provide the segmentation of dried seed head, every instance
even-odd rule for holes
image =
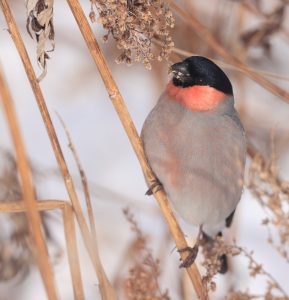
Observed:
[[[105,1],[101,0],[91,0],[91,4],[92,10],[90,14],[94,17],[94,9],[98,10],[99,16],[98,20],[107,31],[107,33],[104,37],[105,42],[110,35],[116,42],[117,48],[123,51],[116,60],[117,63],[125,63],[129,65],[134,61],[143,63],[147,69],[151,69],[151,61],[156,58],[159,60],[167,59],[172,49],[173,45],[172,39],[170,36],[170,29],[174,27],[174,20],[171,12],[163,0],[125,0],[120,1],[112,0]],[[158,54],[154,48],[152,42],[153,38],[159,39],[161,46]]]

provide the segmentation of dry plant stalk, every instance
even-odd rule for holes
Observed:
[[[93,264],[96,274],[98,275],[100,292],[104,300],[105,299],[116,299],[115,291],[114,290],[106,276],[101,264],[96,255],[91,236],[80,205],[76,192],[72,178],[70,174],[65,160],[48,110],[41,90],[31,63],[22,39],[10,9],[6,0],[0,0],[1,6],[8,25],[9,31],[17,49],[23,63],[24,67],[32,88],[38,105],[52,145],[66,188],[73,206],[85,245]]]
[[[11,134],[16,154],[16,160],[20,178],[23,194],[23,198],[26,208],[27,219],[33,243],[36,247],[33,250],[44,284],[48,297],[52,300],[57,299],[57,295],[55,285],[54,278],[46,244],[42,231],[42,224],[40,215],[37,209],[37,203],[32,181],[31,170],[26,155],[24,145],[17,120],[17,119],[12,102],[12,98],[9,91],[8,87],[0,69],[0,92]],[[2,9],[4,10],[4,6],[1,0]]]
[[[97,240],[96,230],[92,207],[91,202],[86,175],[82,167],[75,147],[73,143],[72,144],[72,139],[67,127],[66,126],[63,120],[59,114],[57,112],[57,115],[65,131],[69,143],[68,145],[71,150],[81,177],[83,191],[85,195],[86,204],[88,212],[90,224],[93,243],[93,250],[95,254],[96,261],[98,265],[97,270],[97,275],[99,279],[101,282],[106,280],[106,275],[103,268],[100,258],[98,249]]]
[[[26,213],[18,213],[16,214],[1,214],[0,216],[3,227],[0,233],[0,282],[6,282],[14,279],[18,284],[29,274],[30,266],[36,262],[31,241],[30,233]],[[0,149],[1,168],[0,171],[0,203],[8,203],[11,201],[23,201],[23,194],[19,179],[16,162],[14,156],[8,151]],[[57,246],[59,246],[57,242],[54,239],[47,222],[47,214],[42,211],[41,216],[44,237],[47,243],[51,242]]]
[[[93,212],[90,195],[88,187],[87,178],[83,168],[80,162],[80,160],[75,147],[72,141],[72,139],[68,129],[63,119],[60,115],[60,114],[56,112],[57,115],[62,125],[68,140],[68,146],[70,149],[72,153],[78,169],[81,180],[83,192],[84,192],[85,198],[88,214],[90,224],[90,228],[92,235],[93,240],[94,238],[94,242],[96,245],[96,229],[94,217]]]
[[[67,248],[68,255],[68,259],[70,270],[73,286],[74,298],[77,300],[83,300],[84,298],[83,288],[80,270],[79,262],[79,258],[77,249],[75,228],[73,216],[72,212],[73,212],[71,205],[66,201],[58,200],[54,200],[45,200],[37,201],[37,207],[38,211],[44,211],[57,209],[61,209],[63,213],[64,230]],[[25,212],[26,208],[23,202],[15,201],[7,203],[0,203],[0,211],[4,213],[16,213]]]
[[[141,166],[146,179],[149,184],[152,184],[156,179],[146,159],[141,141],[139,137],[134,124],[129,114],[124,101],[106,63],[103,55],[81,7],[77,0],[67,0],[67,1],[78,24],[80,30],[86,42],[88,48],[105,84],[107,90],[110,98],[125,130],[136,154]],[[186,248],[187,244],[182,231],[168,203],[167,197],[163,190],[153,193],[169,226],[172,235],[176,243],[178,249]],[[200,274],[195,264],[192,265],[192,266],[186,269],[191,279],[197,294],[200,299],[207,299],[207,296],[203,286]],[[182,259],[185,259],[186,253],[181,254]]]
[[[170,1],[170,5],[178,15],[182,17],[188,25],[189,25],[194,29],[196,34],[202,39],[229,63],[238,68],[245,74],[250,78],[272,93],[283,99],[284,101],[289,102],[289,93],[265,78],[265,77],[250,69],[241,61],[236,57],[227,51],[217,40],[213,35],[201,22],[196,19],[194,15],[188,13],[177,4],[173,1]]]
[[[64,225],[65,237],[66,241],[68,258],[69,262],[71,276],[73,288],[74,296],[76,300],[84,300],[84,294],[82,282],[79,262],[79,258],[77,248],[75,228],[74,220],[74,216],[72,207],[67,202],[62,209]]]

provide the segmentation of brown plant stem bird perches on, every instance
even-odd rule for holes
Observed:
[[[145,195],[149,196],[152,195],[160,190],[164,189],[163,188],[163,187],[159,180],[156,178],[155,180],[151,182],[151,184],[149,188],[145,194]]]
[[[162,185],[171,204],[181,217],[189,224],[201,227],[196,244],[194,248],[187,247],[179,248],[181,253],[189,251],[189,255],[183,260],[182,267],[189,267],[194,261],[197,255],[201,232],[213,239],[220,234],[226,225],[230,221],[242,194],[246,151],[245,133],[237,112],[234,107],[233,89],[230,81],[224,72],[214,63],[205,57],[193,56],[171,66],[172,78],[167,85],[159,100],[146,119],[143,126],[141,136],[143,141],[145,153],[154,173]],[[221,269],[226,271],[224,258],[224,265]]]
[[[127,109],[124,101],[109,69],[96,39],[81,7],[78,0],[67,0],[68,3],[79,26],[79,28],[84,38],[88,48],[104,82],[110,98],[125,130],[136,154],[142,168],[144,174],[149,185],[153,183],[156,179],[147,161],[142,144],[130,115]],[[154,195],[166,220],[172,235],[176,243],[178,249],[188,247],[182,231],[174,216],[167,199],[166,195],[162,189],[157,192],[154,191]],[[198,299],[208,299],[207,293],[204,286],[199,272],[195,264],[191,264],[193,265],[186,269],[195,289]],[[185,258],[185,254],[180,253],[182,257]]]

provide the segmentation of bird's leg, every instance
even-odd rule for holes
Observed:
[[[163,189],[163,186],[160,181],[156,178],[156,179],[152,181],[150,186],[146,193],[144,194],[149,196],[152,195],[154,193],[158,192],[159,190]]]
[[[187,268],[191,266],[194,262],[197,256],[199,248],[199,246],[202,234],[202,225],[200,225],[199,230],[195,244],[193,247],[188,247],[181,249],[178,250],[179,253],[186,252],[188,252],[188,255],[179,266],[181,268]]]

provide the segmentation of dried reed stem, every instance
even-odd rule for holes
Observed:
[[[57,209],[64,209],[65,205],[69,205],[69,203],[65,201],[59,200],[50,199],[48,200],[41,200],[36,202],[38,212],[39,211],[43,211]],[[25,212],[26,208],[25,204],[21,201],[15,201],[17,200],[9,202],[4,202],[0,203],[0,211],[4,213],[11,213],[15,212],[16,213],[21,212]]]
[[[57,296],[53,273],[44,236],[43,235],[41,218],[37,209],[37,203],[33,186],[30,166],[27,159],[24,145],[17,120],[17,119],[13,105],[12,98],[5,80],[0,68],[0,92],[11,135],[13,142],[16,155],[17,168],[18,168],[23,195],[23,200],[25,207],[25,212],[27,215],[27,219],[29,227],[29,231],[31,235],[33,244],[37,247],[32,248],[42,277],[48,298],[52,300],[56,300]],[[4,9],[3,4],[1,0],[1,7]]]
[[[93,251],[94,251],[97,263],[97,275],[99,279],[100,277],[100,282],[104,282],[106,279],[107,281],[106,276],[102,265],[101,262],[98,249],[96,234],[96,230],[91,201],[89,192],[88,188],[87,179],[84,171],[81,165],[80,160],[77,154],[76,148],[75,148],[70,135],[69,131],[60,115],[57,113],[59,119],[64,129],[68,139],[69,143],[69,145],[68,145],[71,150],[79,171],[82,183],[83,190],[85,195],[86,204],[88,212],[89,217],[92,236],[93,244]],[[107,299],[111,299],[111,296],[105,296],[109,298],[104,298]]]
[[[94,242],[96,245],[96,229],[94,217],[93,212],[90,195],[88,187],[87,178],[83,168],[82,167],[81,163],[79,158],[75,147],[72,141],[72,139],[68,129],[63,119],[60,115],[60,114],[56,112],[57,115],[63,127],[68,140],[68,146],[70,149],[72,153],[78,169],[80,176],[82,184],[82,188],[84,193],[86,203],[88,214],[90,224],[90,228],[92,235],[93,240],[94,238]]]
[[[63,209],[63,218],[66,243],[71,276],[73,287],[74,296],[76,300],[84,300],[84,294],[81,276],[80,270],[79,259],[76,242],[75,226],[74,221],[73,211],[71,205],[65,205]]]
[[[6,0],[0,0],[1,6],[8,25],[9,31],[22,61],[33,91],[49,136],[63,179],[77,218],[86,248],[92,261],[99,280],[99,288],[103,299],[116,299],[115,293],[107,278],[93,247],[91,236],[82,211],[75,189],[74,184],[66,163],[53,125],[44,98],[28,55],[22,39],[16,24]]]
[[[78,24],[80,30],[86,42],[88,48],[105,84],[107,90],[110,98],[125,130],[136,154],[148,183],[153,183],[156,179],[146,159],[141,141],[139,137],[134,124],[129,114],[124,101],[121,95],[109,69],[106,63],[103,55],[95,38],[78,0],[67,0],[67,1]],[[172,235],[179,250],[188,246],[180,227],[177,222],[170,207],[169,206],[167,198],[164,191],[159,191],[154,194],[157,200],[163,214],[169,226]],[[194,264],[187,270],[197,294],[200,299],[207,299],[206,292],[203,286],[200,274],[195,264]],[[183,260],[186,256],[185,253],[180,254]]]
[[[208,29],[199,21],[191,14],[189,14],[185,11],[177,4],[173,1],[169,1],[170,5],[178,15],[182,17],[186,22],[188,24],[194,29],[196,34],[202,39],[206,41],[208,45],[209,45],[221,56],[229,63],[238,68],[245,74],[250,78],[259,84],[272,93],[280,97],[287,102],[289,102],[289,93],[273,83],[265,78],[265,77],[250,69],[241,61],[236,57],[230,53],[222,46]]]

